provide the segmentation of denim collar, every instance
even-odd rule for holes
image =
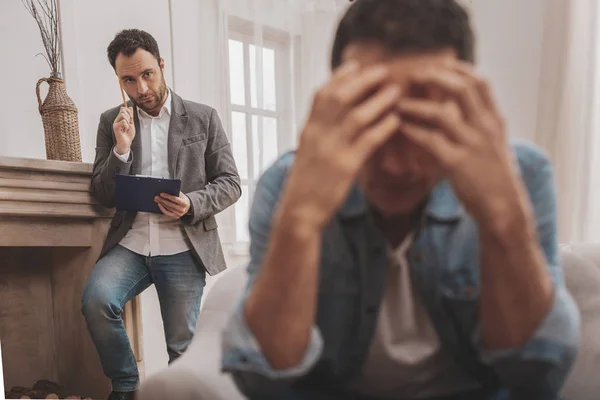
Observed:
[[[463,206],[458,200],[450,183],[447,179],[437,185],[430,194],[426,208],[425,215],[441,222],[450,222],[458,220],[464,216],[466,212]],[[350,191],[344,203],[338,213],[340,217],[345,219],[363,216],[367,213],[369,206],[362,190],[356,183]]]

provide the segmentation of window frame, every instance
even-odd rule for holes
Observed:
[[[246,187],[248,192],[248,215],[250,211],[257,183],[260,177],[260,173],[256,177],[254,169],[255,159],[258,155],[254,154],[254,129],[252,121],[253,116],[275,118],[277,128],[277,152],[278,156],[292,147],[296,140],[296,135],[293,129],[293,99],[295,88],[295,81],[292,75],[292,63],[291,59],[294,49],[292,38],[289,33],[266,26],[258,26],[255,31],[255,23],[233,16],[229,16],[227,25],[226,46],[226,104],[228,125],[232,130],[232,112],[244,113],[246,117],[246,148],[248,177],[240,180],[242,187]],[[260,101],[258,97],[263,90],[258,87],[262,82],[260,78],[256,79],[257,97],[257,107],[252,106],[252,101],[250,65],[250,45],[260,48],[274,49],[275,63],[275,95],[276,107],[275,111],[258,107]],[[229,40],[235,40],[243,43],[245,105],[233,104],[231,100],[229,45]],[[247,252],[247,248],[235,250],[240,246],[246,247],[248,241],[238,235],[239,216],[236,207],[232,207],[233,215],[233,234],[235,246],[234,252]],[[263,140],[262,135],[257,135],[258,145],[262,150]],[[232,147],[235,139],[231,129],[231,137]],[[261,121],[259,117],[258,126],[260,131]],[[259,162],[259,169],[263,164]],[[260,39],[256,40],[258,34]]]

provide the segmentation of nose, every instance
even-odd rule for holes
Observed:
[[[380,168],[385,175],[396,176],[396,177],[400,176],[409,175],[412,173],[413,163],[411,154],[407,152],[399,152],[384,150],[379,153],[378,157],[380,157]]]
[[[148,86],[147,85],[143,79],[139,79],[137,83],[137,89],[139,94],[144,95],[147,91],[148,90]]]

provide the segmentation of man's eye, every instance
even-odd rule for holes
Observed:
[[[145,72],[144,75],[146,77],[150,77],[152,73],[150,72]]]

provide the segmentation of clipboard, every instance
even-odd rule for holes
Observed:
[[[151,177],[135,175],[115,174],[115,205],[117,210],[122,211],[144,212],[162,214],[154,198],[162,193],[167,193],[175,196],[179,196],[181,188],[181,180],[177,179]]]

